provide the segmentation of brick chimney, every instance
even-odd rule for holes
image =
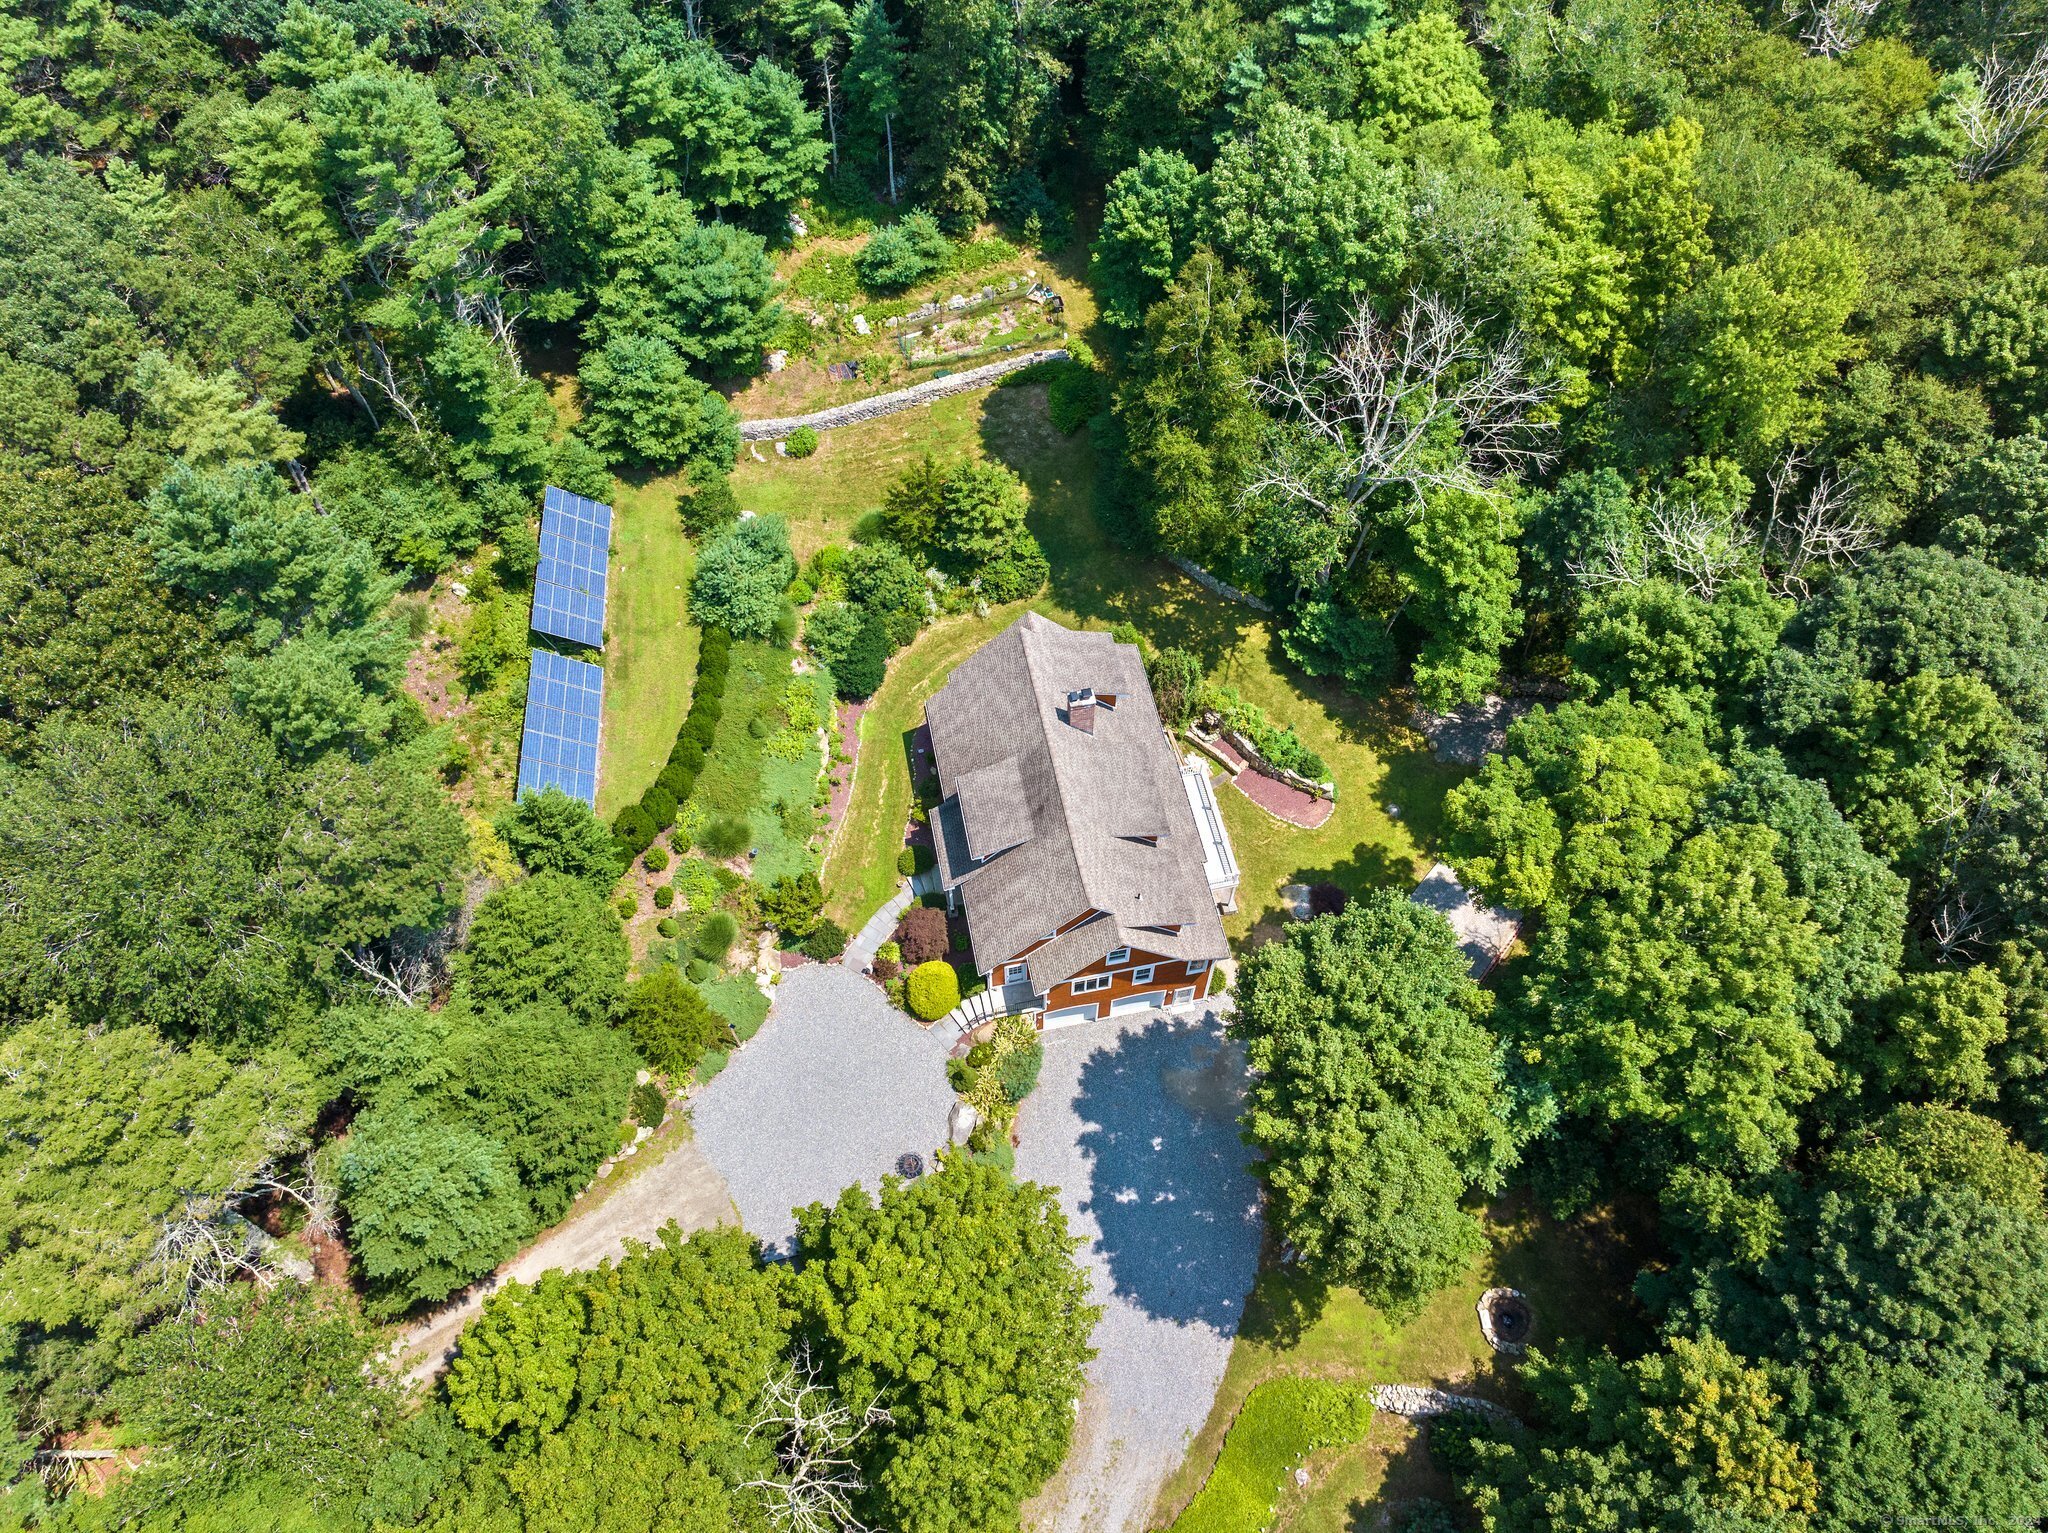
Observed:
[[[1092,734],[1095,728],[1096,698],[1091,687],[1069,692],[1067,700],[1068,722],[1083,733]]]

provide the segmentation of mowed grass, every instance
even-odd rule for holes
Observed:
[[[605,819],[646,791],[667,758],[689,706],[700,634],[687,616],[687,592],[695,555],[676,517],[674,481],[654,479],[642,484],[616,481],[605,656],[605,694],[597,812]]]
[[[958,396],[929,410],[825,434],[840,471],[823,473],[827,449],[797,464],[781,460],[763,484],[781,497],[771,508],[809,515],[808,547],[842,539],[925,443],[941,457],[964,454],[999,459],[1021,475],[1031,495],[1030,523],[1052,566],[1048,590],[1028,606],[1070,626],[1104,629],[1128,621],[1156,647],[1179,646],[1195,652],[1214,676],[1298,731],[1324,757],[1339,785],[1339,805],[1329,822],[1313,832],[1282,824],[1221,783],[1218,796],[1243,870],[1238,911],[1225,925],[1235,939],[1278,917],[1282,884],[1330,880],[1352,890],[1411,884],[1423,868],[1439,820],[1442,795],[1462,774],[1434,764],[1423,742],[1387,705],[1316,681],[1290,666],[1258,612],[1216,596],[1162,562],[1136,557],[1106,537],[1094,515],[1095,456],[1086,433],[1064,438],[1050,427],[1043,387],[1026,386]],[[1022,604],[939,622],[896,656],[861,725],[852,797],[823,870],[831,914],[852,930],[890,896],[911,794],[907,746],[927,700],[960,661],[1027,609]],[[895,430],[895,422],[928,417],[922,432]],[[770,502],[742,494],[742,504],[770,510]]]
[[[1523,1195],[1497,1203],[1485,1216],[1491,1244],[1460,1281],[1437,1293],[1413,1316],[1394,1317],[1365,1302],[1355,1290],[1323,1286],[1268,1264],[1260,1274],[1208,1421],[1155,1504],[1152,1526],[1169,1524],[1206,1481],[1236,1416],[1252,1390],[1270,1379],[1301,1375],[1354,1382],[1430,1385],[1490,1398],[1518,1411],[1525,1407],[1512,1361],[1490,1351],[1479,1332],[1475,1304],[1485,1289],[1498,1285],[1521,1289],[1534,1310],[1534,1344],[1549,1351],[1565,1338],[1629,1349],[1646,1337],[1648,1322],[1629,1290],[1639,1229],[1612,1209],[1561,1222],[1534,1213]],[[1402,1419],[1380,1415],[1363,1440],[1312,1456],[1307,1488],[1287,1487],[1272,1527],[1276,1533],[1342,1533],[1376,1526],[1417,1497],[1449,1498],[1450,1486],[1429,1460],[1421,1433]]]

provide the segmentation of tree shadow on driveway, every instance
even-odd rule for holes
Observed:
[[[1088,1170],[1087,1196],[1078,1204],[1100,1230],[1099,1251],[1116,1295],[1149,1316],[1182,1324],[1205,1324],[1229,1336],[1237,1329],[1260,1243],[1261,1227],[1256,1184],[1246,1169],[1252,1154],[1240,1140],[1237,1122],[1243,1088],[1242,1054],[1213,1016],[1158,1016],[1097,1048],[1082,1064],[1073,1110],[1083,1127],[1077,1145]]]

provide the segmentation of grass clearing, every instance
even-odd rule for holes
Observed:
[[[793,674],[794,652],[761,642],[734,643],[718,729],[704,768],[678,822],[681,833],[692,834],[715,818],[743,819],[749,827],[753,877],[764,885],[810,866],[822,756],[815,724],[830,704],[820,673]],[[807,728],[792,726],[792,714],[814,720]]]
[[[1314,1450],[1353,1442],[1363,1437],[1374,1413],[1363,1387],[1306,1377],[1285,1377],[1264,1382],[1251,1391],[1230,1427],[1221,1453],[1202,1489],[1173,1523],[1171,1533],[1235,1533],[1267,1526],[1284,1489],[1288,1472]]]
[[[1253,1389],[1273,1379],[1299,1375],[1350,1382],[1431,1385],[1496,1400],[1514,1410],[1524,1406],[1511,1363],[1488,1349],[1478,1329],[1476,1301],[1489,1286],[1508,1285],[1526,1293],[1535,1315],[1534,1342],[1546,1349],[1567,1338],[1628,1349],[1647,1336],[1648,1322],[1631,1296],[1638,1223],[1611,1209],[1564,1222],[1535,1214],[1524,1195],[1502,1199],[1485,1216],[1491,1243],[1461,1280],[1433,1296],[1412,1316],[1389,1316],[1349,1288],[1329,1287],[1269,1264],[1261,1271],[1207,1423],[1155,1504],[1153,1524],[1166,1524],[1204,1485],[1223,1448],[1229,1427]],[[1414,1497],[1448,1492],[1413,1428],[1382,1415],[1363,1440],[1314,1456],[1309,1488],[1283,1496],[1274,1533],[1339,1533],[1370,1526]]]
[[[1044,386],[1032,385],[953,397],[932,409],[826,433],[839,470],[826,472],[826,448],[802,463],[778,462],[765,482],[776,486],[776,508],[809,516],[805,550],[844,537],[858,516],[874,506],[922,439],[937,453],[996,458],[1020,474],[1031,495],[1030,523],[1052,566],[1048,590],[1029,606],[1069,626],[1107,628],[1128,620],[1154,645],[1185,647],[1199,656],[1212,675],[1296,730],[1327,762],[1340,787],[1337,811],[1315,832],[1283,825],[1225,786],[1218,794],[1244,872],[1237,913],[1225,922],[1233,939],[1279,917],[1278,889],[1287,882],[1331,880],[1353,890],[1412,883],[1422,870],[1439,820],[1442,795],[1463,773],[1439,766],[1390,705],[1308,678],[1289,664],[1258,613],[1214,595],[1165,564],[1134,556],[1106,538],[1093,513],[1095,454],[1085,433],[1064,438],[1049,423]],[[1020,605],[938,622],[896,656],[861,725],[861,747],[851,800],[824,869],[831,915],[853,930],[897,887],[894,864],[910,802],[907,745],[927,699],[960,661],[1027,609]],[[930,436],[909,439],[891,427],[921,417],[931,422]]]
[[[742,1042],[749,1040],[758,1030],[771,1007],[768,998],[749,975],[740,974],[704,981],[697,985],[707,1004],[733,1028],[736,1037]]]
[[[608,600],[605,695],[597,811],[605,819],[645,791],[665,762],[690,704],[700,633],[687,617],[687,594],[695,554],[675,515],[676,499],[673,481],[651,480],[643,484],[615,482],[613,540]]]

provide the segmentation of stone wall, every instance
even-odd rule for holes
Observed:
[[[1178,555],[1168,553],[1163,556],[1166,562],[1213,593],[1263,613],[1269,613],[1273,610],[1268,603],[1223,581],[1198,565]]]
[[[1480,1415],[1512,1424],[1519,1424],[1514,1416],[1497,1403],[1477,1397],[1450,1393],[1432,1388],[1402,1385],[1374,1385],[1370,1392],[1374,1407],[1387,1413],[1413,1419],[1463,1413]]]
[[[1067,359],[1069,352],[1062,347],[1021,353],[941,378],[932,378],[907,388],[796,417],[740,421],[740,433],[742,441],[763,441],[782,438],[803,425],[821,431],[889,416],[945,397],[989,386],[1007,374],[1040,361]]]

